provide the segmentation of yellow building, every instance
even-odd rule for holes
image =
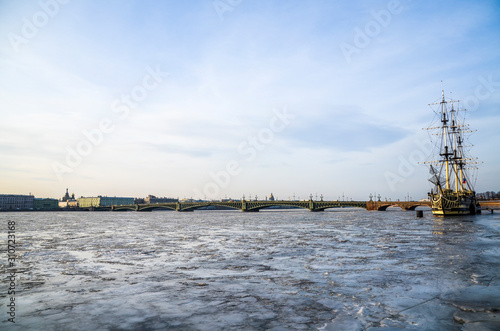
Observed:
[[[105,207],[109,207],[113,205],[134,205],[134,198],[122,197],[108,197],[98,196],[96,197],[82,197],[77,199],[79,208]]]

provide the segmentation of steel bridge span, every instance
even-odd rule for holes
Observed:
[[[283,206],[307,209],[313,212],[323,211],[330,208],[342,208],[346,207],[355,208],[361,208],[369,210],[385,210],[389,207],[396,206],[406,210],[413,210],[419,206],[430,206],[430,203],[417,201],[400,202],[374,201],[316,201],[312,200],[304,201],[248,201],[245,200],[241,201],[228,201],[192,202],[179,202],[150,204],[116,205],[106,208],[115,211],[123,211],[127,210],[142,211],[151,211],[158,208],[169,209],[182,212],[189,211],[193,211],[197,209],[214,206],[230,208],[247,212],[257,212],[262,209]]]

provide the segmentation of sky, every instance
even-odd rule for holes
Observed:
[[[477,173],[476,192],[500,191],[500,111],[500,3],[496,1],[365,1],[275,0],[111,1],[55,0],[26,1],[0,0],[0,193],[61,198],[67,188],[77,196],[111,196],[144,197],[150,194],[163,197],[208,199],[274,196],[279,199],[339,199],[368,200],[371,193],[384,199],[423,199],[430,189],[428,168],[418,163],[429,159],[429,133],[421,128],[429,126],[435,115],[429,104],[440,100],[442,88],[468,110],[466,118],[475,132],[470,136],[471,154],[482,162]]]

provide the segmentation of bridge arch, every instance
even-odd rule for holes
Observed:
[[[407,208],[407,210],[412,210],[412,211],[419,207],[429,207],[430,209],[430,205],[427,203],[418,203],[413,205],[412,205]]]
[[[188,205],[184,204],[179,204],[177,209],[175,210],[180,211],[193,211],[198,209],[205,208],[212,206],[216,206],[229,208],[237,210],[241,210],[241,207],[233,203],[217,202],[204,202],[206,203],[192,204]]]
[[[262,209],[265,209],[273,207],[291,207],[305,209],[309,209],[308,205],[303,204],[299,204],[292,202],[285,202],[281,203],[277,202],[270,203],[262,202],[247,202],[245,208],[242,209],[242,211],[251,212],[257,212]]]
[[[428,204],[417,203],[415,204],[398,204],[394,203],[396,204],[387,204],[378,206],[377,211],[385,211],[389,208],[394,207],[398,207],[402,209],[403,210],[410,211],[414,211],[416,208],[421,206],[428,207]]]
[[[150,204],[145,206],[141,205],[138,207],[137,211],[151,211],[155,209],[159,209],[161,208],[163,209],[176,210],[175,207],[174,207],[167,205],[162,205]]]
[[[402,209],[400,210],[405,210],[405,207],[402,206],[398,204],[384,204],[386,205],[381,205],[375,210],[380,211],[387,211],[388,208],[396,207]]]

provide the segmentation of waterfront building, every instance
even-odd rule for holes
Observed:
[[[78,204],[77,200],[69,200],[65,201],[59,201],[58,204],[59,208],[63,208],[66,209],[71,208],[75,208],[75,210],[78,206]]]
[[[103,207],[109,207],[113,205],[134,205],[134,198],[124,197],[108,197],[98,196],[96,197],[82,197],[77,199],[78,203],[78,207],[82,208]]]
[[[0,194],[0,210],[32,210],[34,207],[34,196],[30,194],[31,195],[24,195],[4,194]]]
[[[64,196],[61,199],[61,201],[64,201],[75,200],[75,195],[74,193],[70,196],[68,192],[68,188],[66,188],[66,192]]]
[[[48,198],[34,198],[34,204],[33,209],[36,210],[58,210],[59,208],[58,202],[60,202],[56,199]]]
[[[78,206],[78,203],[76,199],[75,200],[75,195],[73,192],[71,196],[70,197],[67,187],[65,195],[62,197],[58,203],[59,208],[63,208],[66,209],[71,208],[75,208],[75,210]]]
[[[149,195],[144,199],[144,203],[148,204],[165,203],[173,202],[177,202],[179,200],[172,198],[161,197],[157,197],[153,195]]]

